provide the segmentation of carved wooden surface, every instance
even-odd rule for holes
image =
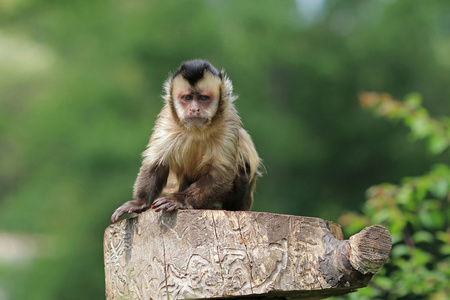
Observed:
[[[390,234],[382,226],[372,226],[351,237],[349,241],[342,241],[342,232],[339,225],[316,218],[253,212],[236,212],[217,210],[185,210],[172,213],[157,213],[151,210],[132,219],[128,219],[109,226],[105,232],[104,243],[106,290],[106,299],[161,299],[214,298],[249,295],[255,297],[289,298],[318,299],[333,295],[344,294],[367,285],[373,274],[379,270],[387,259],[391,248]]]

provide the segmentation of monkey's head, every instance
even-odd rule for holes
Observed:
[[[221,73],[207,61],[198,59],[189,61],[183,62],[177,71],[170,77],[166,83],[166,100],[171,108],[173,116],[178,122],[188,129],[199,129],[208,127],[213,121],[216,115],[220,115],[224,105],[223,94],[231,95],[232,86],[230,81],[224,76],[223,71]]]

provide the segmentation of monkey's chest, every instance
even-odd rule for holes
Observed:
[[[187,177],[193,180],[197,179],[206,173],[213,164],[214,150],[214,146],[199,142],[197,143],[194,142],[184,144],[180,147],[180,151],[176,154],[172,162],[170,167],[173,172],[179,176]]]

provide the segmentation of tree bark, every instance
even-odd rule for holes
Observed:
[[[224,298],[267,299],[319,299],[348,293],[367,285],[373,275],[380,270],[388,258],[391,248],[391,236],[385,228],[377,225],[369,227],[344,241],[340,226],[334,223],[315,218],[255,212],[211,210],[183,210],[173,213],[159,213],[149,210],[132,219],[124,220],[107,227],[104,238],[104,251],[107,299],[171,299]]]

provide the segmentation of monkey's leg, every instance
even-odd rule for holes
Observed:
[[[244,197],[235,210],[241,210],[245,211],[250,210],[253,200],[253,194],[256,182],[256,177],[254,177],[248,186],[245,193]]]
[[[133,197],[135,200],[128,201],[118,208],[115,211],[111,217],[111,223],[116,222],[124,213],[140,213],[148,209],[151,205],[154,199],[159,195],[166,184],[170,168],[160,165],[151,167],[143,166],[141,168],[134,186],[134,193]]]
[[[245,211],[250,209],[252,203],[253,197],[253,191],[255,186],[256,178],[255,176],[250,183],[250,175],[242,168],[240,168],[238,173],[233,182],[233,187],[223,200],[223,204],[222,208],[225,210],[237,211],[241,210]]]
[[[157,211],[161,211],[170,212],[179,209],[210,209],[217,208],[218,204],[223,200],[225,195],[229,192],[232,186],[232,180],[229,179],[221,173],[214,169],[212,170],[195,182],[193,183],[183,191],[179,193],[166,196],[158,199],[153,202],[152,207]]]

